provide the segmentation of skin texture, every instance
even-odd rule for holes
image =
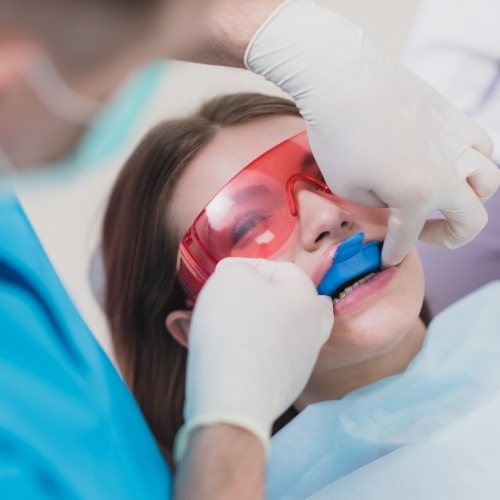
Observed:
[[[261,444],[254,435],[243,429],[229,425],[220,424],[208,427],[201,427],[192,432],[191,445],[187,452],[184,462],[178,472],[174,495],[177,500],[199,499],[212,500],[232,500],[236,498],[243,500],[257,500],[264,497],[263,488],[265,473],[265,452]],[[206,478],[202,483],[188,479],[191,478]],[[225,468],[221,469],[220,464],[226,464]],[[185,465],[190,464],[191,468]]]
[[[354,389],[404,369],[418,351],[425,334],[425,328],[418,317],[424,294],[424,277],[418,254],[413,250],[395,270],[392,279],[375,294],[349,307],[342,306],[342,300],[335,308],[335,323],[330,338],[322,349],[310,380],[296,403],[299,410],[311,402],[337,398]],[[172,202],[173,219],[177,224],[179,240],[198,214],[218,191],[238,172],[264,151],[305,129],[303,120],[297,117],[278,116],[262,118],[246,124],[224,129],[196,156],[180,180]],[[321,278],[315,271],[324,254],[354,233],[363,230],[368,240],[383,241],[387,230],[387,210],[363,207],[302,186],[294,193],[300,207],[297,228],[281,251],[272,259],[294,262],[317,283]],[[184,345],[189,345],[188,333],[190,312],[176,311],[167,316],[166,325],[171,334]]]
[[[156,31],[159,36],[155,45],[163,47],[163,54],[172,59],[242,68],[244,55],[249,42],[258,28],[282,2],[282,0],[261,0],[257,1],[241,0],[183,0],[166,4],[165,9],[167,14],[160,17]]]

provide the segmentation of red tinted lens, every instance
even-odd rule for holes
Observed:
[[[189,296],[195,296],[218,262],[224,258],[233,256],[259,258],[269,258],[283,246],[292,233],[297,223],[295,205],[293,198],[293,189],[289,189],[289,179],[301,177],[327,189],[312,155],[304,132],[278,145],[261,156],[235,176],[211,201],[195,221],[183,239],[180,247],[181,253],[181,268],[179,277]]]

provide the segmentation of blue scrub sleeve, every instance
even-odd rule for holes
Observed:
[[[10,196],[0,201],[0,498],[5,499],[97,499],[171,498],[171,474],[133,397],[79,315],[57,277],[16,199]]]

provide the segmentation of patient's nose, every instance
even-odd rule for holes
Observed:
[[[305,189],[301,189],[296,192],[296,199],[298,203],[298,212],[300,232],[300,238],[303,248],[308,251],[313,251],[324,245],[327,240],[333,244],[337,243],[348,237],[352,232],[354,224],[352,216],[347,212],[335,204],[335,197],[316,191]]]

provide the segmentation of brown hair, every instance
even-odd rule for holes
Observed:
[[[187,351],[166,332],[165,319],[170,311],[185,309],[184,295],[176,279],[177,252],[181,235],[175,234],[169,212],[169,205],[178,181],[184,170],[203,146],[210,142],[220,128],[246,123],[257,118],[275,115],[299,116],[298,110],[292,102],[282,98],[253,94],[235,94],[215,98],[204,104],[198,112],[187,118],[164,122],[153,129],[143,140],[123,168],[112,191],[104,221],[102,248],[106,274],[105,307],[120,367],[164,453],[170,461],[175,434],[183,422],[182,412],[184,397]]]
[[[112,191],[104,221],[102,248],[106,274],[105,307],[120,367],[146,418],[164,454],[171,463],[174,437],[183,422],[182,413],[184,398],[187,351],[166,332],[165,319],[170,311],[185,309],[185,298],[176,276],[177,253],[181,235],[175,234],[169,206],[178,181],[187,166],[204,145],[208,144],[220,128],[246,123],[257,118],[275,115],[299,116],[298,108],[289,100],[258,94],[235,94],[215,98],[203,105],[198,112],[187,118],[164,122],[152,130],[143,140],[123,168]],[[275,422],[274,431],[282,427],[298,413],[292,407]]]

